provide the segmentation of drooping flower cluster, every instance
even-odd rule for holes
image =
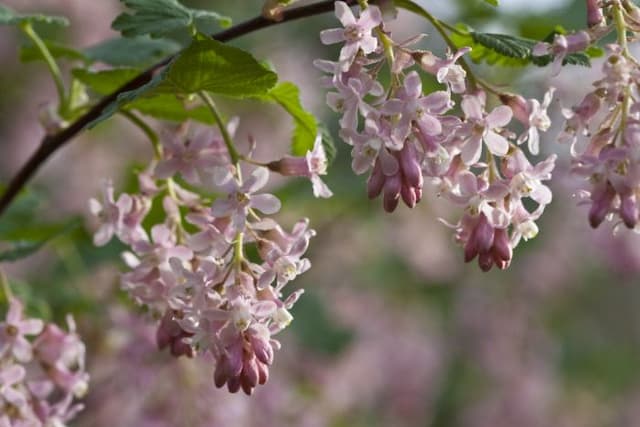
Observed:
[[[218,387],[225,385],[232,392],[243,391],[250,395],[256,386],[267,381],[275,350],[281,345],[272,337],[285,328],[293,318],[289,311],[303,291],[299,290],[284,296],[283,287],[311,266],[303,256],[314,233],[308,226],[308,219],[299,220],[288,232],[272,219],[262,216],[276,213],[282,205],[274,195],[260,192],[269,179],[268,167],[285,175],[305,176],[312,180],[317,195],[328,196],[331,192],[317,176],[326,172],[326,157],[320,143],[303,158],[288,157],[254,168],[258,162],[251,160],[252,171],[233,163],[224,139],[210,128],[199,132],[180,132],[165,136],[159,157],[140,176],[140,194],[132,195],[122,194],[116,201],[110,183],[105,183],[104,201],[91,200],[91,207],[102,223],[94,236],[96,244],[104,244],[114,235],[131,248],[123,256],[131,270],[122,275],[122,287],[139,303],[149,308],[160,320],[157,332],[157,343],[160,349],[168,348],[175,357],[209,353],[216,361],[214,380]],[[153,225],[148,233],[142,225],[155,200],[160,202],[167,218],[161,223]],[[188,189],[180,180],[199,185],[219,194],[214,201]],[[227,132],[233,136],[237,122],[230,121]]]
[[[11,297],[5,321],[0,323],[0,426],[7,427],[34,427],[65,426],[84,406],[75,400],[86,394],[89,376],[85,371],[85,347],[75,331],[75,325],[71,317],[67,317],[68,333],[52,323],[45,324],[39,319],[24,318],[22,303],[17,299]]]
[[[467,71],[458,61],[470,48],[463,48],[442,58],[431,52],[411,48],[422,36],[396,44],[386,30],[379,8],[370,5],[356,18],[346,3],[338,1],[335,5],[336,15],[344,27],[320,32],[324,44],[344,43],[337,62],[317,60],[315,65],[329,75],[322,82],[333,91],[327,94],[327,104],[340,115],[341,138],[352,147],[353,169],[358,175],[370,171],[367,187],[369,198],[375,198],[382,194],[384,210],[393,212],[401,200],[412,209],[422,198],[425,179],[437,183],[440,195],[466,209],[463,218],[454,226],[456,241],[464,245],[466,262],[478,257],[480,267],[486,271],[495,266],[504,270],[510,264],[513,249],[520,240],[534,237],[538,230],[535,223],[551,200],[551,191],[541,182],[551,178],[556,156],[551,156],[536,165],[532,165],[518,145],[527,141],[531,154],[539,154],[539,131],[546,131],[551,124],[546,112],[554,92],[549,91],[542,103],[506,93],[497,99],[504,104],[486,111],[486,94],[474,80],[468,80]],[[419,70],[432,74],[444,89],[424,94]],[[391,71],[390,85],[386,88],[377,81],[385,61]],[[505,128],[515,117],[525,130],[518,136]],[[463,115],[458,118],[453,112],[458,98]],[[536,203],[532,210],[526,198]]]
[[[638,101],[640,78],[640,65],[626,47],[627,30],[636,31],[634,16],[640,16],[638,7],[614,1],[609,4],[604,12],[595,5],[591,6],[590,13],[595,16],[618,16],[617,29],[620,34],[618,43],[607,46],[607,55],[602,66],[602,77],[593,83],[593,90],[586,94],[578,105],[562,110],[566,121],[564,129],[559,138],[560,142],[571,144],[572,168],[574,173],[589,180],[588,187],[579,192],[583,203],[591,205],[588,216],[591,226],[596,228],[607,218],[612,219],[616,216],[626,227],[636,230],[640,215],[640,105]],[[628,5],[634,9],[625,10]]]

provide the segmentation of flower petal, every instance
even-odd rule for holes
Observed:
[[[492,131],[487,131],[484,137],[485,142],[490,151],[494,154],[499,156],[503,156],[507,154],[509,146],[508,141],[502,136]]]
[[[281,204],[278,198],[273,195],[269,194],[260,194],[251,196],[250,206],[266,214],[271,214],[275,213],[280,210]]]
[[[320,32],[320,38],[322,43],[326,45],[334,44],[339,43],[345,40],[344,34],[344,30],[340,28],[333,29],[324,30]]]
[[[336,16],[343,26],[352,25],[356,23],[355,17],[349,6],[345,2],[341,1],[335,1],[335,12]]]
[[[467,142],[464,146],[461,151],[461,158],[465,164],[470,165],[477,163],[480,158],[482,150],[482,138],[479,136],[472,136]]]
[[[486,124],[490,128],[502,127],[507,125],[511,121],[513,114],[511,108],[505,105],[502,105],[495,108],[485,119]]]

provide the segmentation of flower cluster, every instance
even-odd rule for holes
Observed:
[[[318,177],[326,170],[326,157],[320,143],[303,158],[288,157],[255,168],[257,161],[240,157],[254,168],[249,171],[234,163],[223,136],[208,128],[197,132],[179,132],[165,136],[157,158],[140,176],[140,195],[121,194],[116,201],[110,183],[105,183],[103,202],[92,200],[90,205],[102,223],[94,236],[96,245],[104,244],[114,235],[131,248],[122,255],[131,270],[122,275],[122,286],[138,303],[146,306],[160,319],[157,334],[159,349],[168,348],[175,357],[209,353],[216,361],[214,380],[218,388],[226,384],[230,392],[243,391],[250,395],[256,386],[267,381],[275,350],[281,345],[272,337],[285,328],[293,318],[289,311],[303,291],[296,291],[285,297],[283,291],[285,285],[307,270],[311,264],[303,256],[314,233],[306,219],[298,221],[288,232],[272,219],[262,216],[276,213],[282,205],[274,195],[260,192],[269,179],[268,167],[285,175],[298,175],[310,178],[318,195],[330,196],[330,191]],[[151,226],[149,235],[142,225],[155,200],[160,201],[166,217],[164,222]],[[219,194],[213,201],[187,188],[187,184],[202,186]],[[237,122],[230,121],[226,135],[233,135]]]
[[[621,2],[612,2],[606,13],[592,6],[590,13],[596,16],[617,16],[616,21],[620,42],[607,46],[607,56],[602,65],[602,77],[593,83],[593,90],[586,94],[578,105],[562,110],[566,121],[564,129],[559,138],[560,142],[571,144],[572,168],[574,173],[588,180],[588,187],[579,192],[583,203],[591,205],[588,216],[591,227],[597,228],[606,218],[612,219],[616,216],[626,227],[636,230],[640,215],[639,197],[640,193],[640,103],[638,99],[640,80],[640,65],[626,47],[626,34],[628,29],[634,30],[636,23],[634,16],[638,16],[638,8],[634,6],[632,11],[624,11]]]
[[[513,249],[521,239],[534,237],[538,229],[535,223],[551,199],[551,191],[541,182],[550,179],[555,160],[554,155],[533,166],[518,146],[527,141],[531,154],[539,154],[539,131],[546,131],[551,124],[546,112],[554,92],[550,90],[542,103],[508,93],[496,98],[503,104],[487,112],[486,93],[475,80],[469,79],[460,59],[470,48],[463,48],[442,58],[429,51],[416,50],[410,47],[421,39],[421,35],[401,43],[394,42],[385,27],[380,10],[375,6],[369,6],[356,18],[346,3],[338,1],[335,5],[336,15],[344,27],[320,32],[324,44],[344,43],[337,62],[317,60],[315,65],[329,75],[322,82],[332,90],[327,96],[327,104],[340,115],[341,138],[352,147],[353,169],[357,175],[370,171],[367,191],[371,199],[382,194],[384,210],[393,212],[401,200],[412,209],[422,198],[425,179],[437,184],[440,195],[466,209],[462,219],[454,225],[456,240],[463,245],[466,262],[478,257],[480,267],[487,272],[494,265],[503,270],[510,264]],[[419,69],[431,75],[443,85],[443,89],[424,94]],[[385,61],[391,72],[390,86],[386,88],[377,81]],[[515,117],[525,129],[518,136],[505,128]],[[457,99],[462,110],[462,117],[453,114]],[[530,199],[536,205],[532,211],[525,199]]]
[[[39,319],[29,319],[24,317],[22,303],[17,299],[11,298],[5,321],[0,323],[0,425],[4,427],[19,426],[41,427],[50,426],[64,426],[83,408],[82,404],[75,402],[75,398],[83,397],[87,390],[89,377],[85,370],[85,346],[75,332],[75,325],[71,317],[67,318],[69,332],[64,331],[54,324],[45,324]]]

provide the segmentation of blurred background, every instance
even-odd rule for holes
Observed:
[[[296,320],[278,338],[283,342],[267,385],[259,387],[254,396],[232,395],[213,386],[211,361],[175,359],[155,349],[153,324],[119,289],[118,274],[125,269],[119,255],[124,246],[114,242],[103,248],[93,248],[87,200],[98,194],[102,178],[113,178],[117,192],[134,190],[133,168],[144,166],[152,154],[143,134],[118,117],[80,136],[41,169],[29,190],[0,222],[4,230],[25,223],[57,224],[76,217],[82,226],[55,239],[33,257],[3,266],[15,292],[26,299],[32,314],[61,322],[66,312],[74,313],[87,346],[91,382],[85,408],[73,426],[182,426],[276,426],[583,427],[640,425],[640,236],[625,229],[613,236],[611,222],[593,232],[573,195],[580,183],[568,175],[568,147],[556,144],[557,125],[548,131],[542,145],[543,155],[555,152],[560,156],[553,180],[554,200],[539,223],[539,237],[519,245],[509,270],[482,273],[475,263],[463,264],[461,249],[453,245],[451,231],[436,219],[458,220],[459,212],[426,187],[424,200],[412,211],[402,205],[393,215],[384,214],[380,201],[367,201],[364,177],[355,177],[350,169],[349,147],[337,140],[338,156],[326,180],[336,196],[328,200],[314,200],[307,180],[279,180],[272,189],[284,203],[279,220],[288,226],[306,215],[318,233],[307,253],[314,267],[289,287],[307,290],[292,312]],[[19,63],[18,48],[24,42],[15,31],[0,26],[0,182],[6,182],[37,146],[43,132],[37,122],[38,113],[56,98],[54,87],[41,63]],[[338,117],[325,107],[319,72],[311,65],[314,58],[336,58],[337,50],[320,45],[318,31],[338,25],[331,14],[264,30],[232,42],[271,62],[282,78],[300,85],[304,105],[323,119],[335,136]],[[421,0],[422,5],[448,23],[463,22],[481,30],[543,38],[559,23],[569,30],[583,27],[586,14],[583,1],[502,0],[498,9],[476,0]],[[66,31],[42,26],[45,36],[80,49],[116,36],[109,23],[123,9],[117,0],[11,0],[2,2],[17,10],[65,14],[72,22]],[[550,69],[475,68],[494,84],[515,87],[527,96],[541,96],[547,84],[559,87],[551,112],[559,124],[559,107],[575,104],[599,75],[599,61],[590,69],[567,66],[559,77],[549,80]],[[225,102],[224,112],[241,116],[240,142],[250,134],[258,140],[258,160],[274,160],[287,151],[292,124],[279,109],[249,102]],[[423,45],[442,56],[445,46],[425,21],[402,12],[391,27],[397,41],[424,31],[430,35]],[[240,22],[259,13],[261,1],[183,1],[187,6],[216,9]]]

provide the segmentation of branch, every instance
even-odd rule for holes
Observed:
[[[116,91],[104,97],[86,113],[60,132],[44,137],[39,147],[11,180],[5,191],[0,198],[0,217],[4,213],[17,195],[38,170],[51,156],[79,133],[91,122],[100,116],[102,112],[108,105],[117,100],[118,96],[122,93],[136,89],[148,83],[157,72],[172,60],[174,56],[170,56],[152,66],[122,86]],[[277,21],[270,20],[262,16],[255,17],[211,36],[212,38],[221,42],[225,42],[261,29],[287,22],[332,11],[334,7],[334,0],[326,0],[318,3],[289,10],[283,12],[281,20]],[[350,5],[355,4],[357,0],[344,0]]]

